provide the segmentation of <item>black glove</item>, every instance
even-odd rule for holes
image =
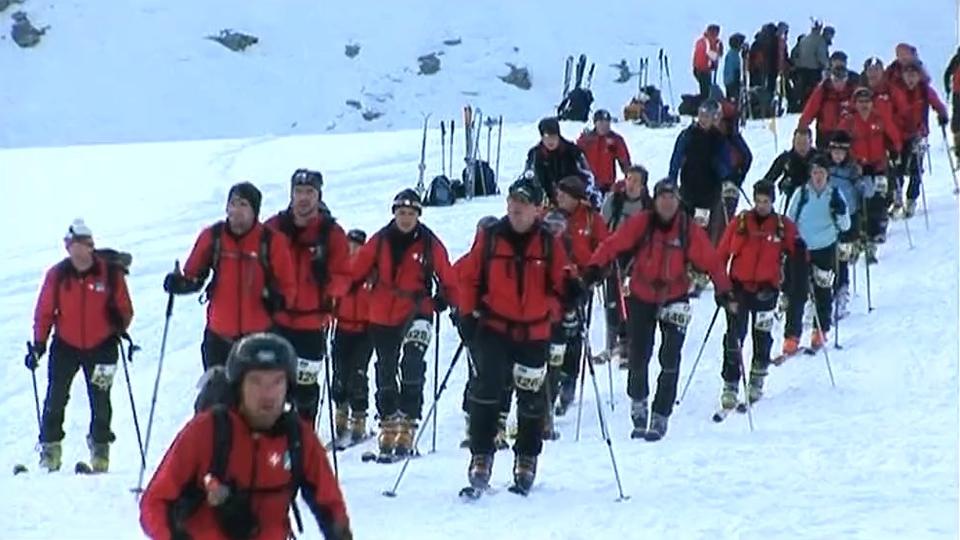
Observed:
[[[949,122],[949,120],[947,116],[943,115],[938,115],[938,125],[941,127],[945,127]]]
[[[239,490],[231,482],[229,486],[229,494],[223,502],[213,507],[214,515],[222,530],[231,538],[251,538],[259,534],[259,524],[256,516],[253,512],[249,494]]]
[[[440,292],[433,297],[434,311],[440,314],[450,308],[449,304]]]
[[[561,302],[565,309],[572,310],[582,305],[589,296],[590,289],[581,278],[569,278],[565,280],[565,288],[566,292],[565,297]]]
[[[28,351],[24,359],[24,364],[27,369],[34,370],[39,366],[39,359],[43,356],[46,351],[46,342],[39,341],[32,344],[32,345],[28,343]]]
[[[862,176],[866,177],[869,176],[869,177],[878,176],[879,174],[875,167],[871,165],[862,165]]]
[[[262,295],[264,304],[267,311],[272,314],[284,310],[286,306],[286,301],[283,295],[270,287],[265,287]]]
[[[479,319],[475,313],[471,313],[458,316],[457,319],[457,326],[462,340],[466,343],[470,343],[476,336],[479,326]]]
[[[568,339],[576,338],[580,333],[579,317],[577,311],[571,310],[564,313],[561,325],[564,336]]]
[[[584,271],[582,277],[583,286],[587,289],[591,288],[602,282],[604,278],[604,272],[600,267],[590,265]]]
[[[727,292],[715,294],[715,300],[717,305],[723,308],[730,313],[736,313],[738,307],[736,297],[733,291],[725,291]]]
[[[170,272],[165,276],[163,284],[163,290],[169,294],[179,295],[195,293],[199,289],[198,282],[189,278],[178,272]]]
[[[847,205],[837,189],[834,189],[831,195],[830,203],[829,204],[831,212],[835,215],[844,215],[847,211]]]

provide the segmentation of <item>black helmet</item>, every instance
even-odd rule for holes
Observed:
[[[362,244],[366,243],[367,237],[366,232],[360,229],[351,229],[347,234],[348,241],[352,242],[363,245]]]
[[[593,122],[604,121],[611,121],[612,118],[610,112],[604,109],[598,109],[593,116]]]
[[[292,189],[299,185],[304,185],[312,187],[319,192],[322,192],[323,182],[323,176],[319,171],[315,171],[303,168],[294,171],[291,177],[291,189]]]
[[[509,187],[508,196],[532,204],[539,206],[543,203],[544,195],[544,190],[540,183],[533,174],[529,175],[525,173]]]
[[[541,120],[538,124],[538,129],[541,136],[546,135],[560,135],[560,125],[557,117],[548,117]]]
[[[286,373],[288,385],[292,387],[297,381],[297,355],[292,345],[284,337],[271,333],[262,332],[248,335],[235,342],[231,349],[227,359],[226,368],[227,379],[232,384],[239,386],[247,372],[254,370],[281,370]]]

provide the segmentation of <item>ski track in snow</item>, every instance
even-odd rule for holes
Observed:
[[[468,505],[456,496],[466,482],[467,452],[456,447],[464,431],[460,403],[466,369],[461,361],[440,403],[437,454],[429,454],[429,433],[420,440],[425,456],[412,462],[394,500],[383,497],[401,466],[361,464],[358,456],[372,443],[339,454],[340,474],[357,538],[517,538],[563,540],[603,538],[955,538],[958,530],[957,265],[957,205],[939,135],[933,136],[934,173],[926,183],[931,231],[924,230],[922,213],[910,222],[916,249],[908,250],[903,221],[891,221],[889,238],[872,273],[874,313],[866,314],[864,266],[857,267],[859,292],[851,301],[852,315],[840,323],[842,350],[828,349],[838,387],[831,388],[822,356],[800,356],[771,371],[766,396],[753,410],[756,432],[749,432],[745,415],[732,414],[722,425],[709,421],[719,396],[722,320],[715,328],[686,399],[674,412],[667,437],[657,444],[631,440],[624,371],[613,370],[615,412],[610,412],[606,366],[597,366],[598,385],[628,499],[619,503],[605,442],[601,439],[592,384],[586,387],[581,441],[574,442],[575,406],[558,424],[562,440],[545,443],[536,485],[526,500],[507,493],[513,453],[498,452],[494,468],[494,493]],[[289,173],[299,166],[320,167],[326,178],[324,197],[343,225],[373,232],[387,221],[391,196],[415,182],[421,133],[405,132],[0,151],[0,168],[14,178],[11,201],[43,201],[13,204],[0,218],[8,260],[0,272],[0,341],[10,357],[1,366],[0,408],[7,412],[0,435],[0,461],[9,468],[19,461],[36,470],[36,430],[29,377],[20,360],[30,330],[37,287],[43,271],[62,257],[61,234],[73,216],[85,216],[100,244],[134,252],[130,282],[136,313],[131,333],[143,347],[131,369],[141,426],[145,429],[156,368],[165,299],[159,284],[175,258],[185,258],[200,228],[222,217],[227,187],[237,179],[252,179],[264,190],[263,218],[286,205]],[[81,377],[76,378],[65,422],[64,471],[48,475],[34,472],[0,481],[0,514],[5,538],[142,538],[132,488],[137,480],[139,458],[122,373],[113,392],[115,442],[110,475],[78,478],[68,469],[76,459],[86,459],[87,404]],[[205,312],[194,296],[176,299],[148,460],[148,478],[175,434],[189,416],[201,371],[199,350]],[[425,210],[424,220],[445,242],[453,259],[468,249],[477,218],[505,210],[502,196]],[[650,168],[653,181],[664,174],[678,128],[656,131],[618,124],[637,160]],[[505,125],[500,187],[505,190],[536,138],[535,125]],[[681,367],[681,385],[686,379],[715,305],[709,294],[696,302]],[[764,172],[775,156],[773,139],[765,124],[751,123],[744,131],[755,157],[749,184]],[[456,333],[443,316],[440,370],[442,375],[457,345]],[[439,130],[430,131],[427,179],[439,172]],[[789,143],[795,117],[779,119],[779,150]],[[591,331],[595,349],[603,342],[603,327],[598,322]],[[37,371],[42,399],[47,361]],[[581,125],[564,124],[563,131],[571,138]],[[306,539],[319,537],[308,517]]]

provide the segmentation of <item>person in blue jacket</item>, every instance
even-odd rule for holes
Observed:
[[[720,106],[717,101],[711,99],[703,102],[699,107],[696,121],[681,132],[675,143],[670,163],[669,178],[676,183],[679,177],[680,194],[688,215],[694,217],[694,221],[706,229],[714,247],[718,242],[725,226],[725,213],[722,206],[721,195],[723,182],[731,179],[730,152],[725,137],[718,127],[720,116]]]
[[[856,263],[859,256],[863,222],[860,210],[862,201],[868,200],[874,193],[873,183],[863,181],[860,168],[850,155],[851,137],[844,131],[837,131],[831,139],[827,149],[830,159],[829,179],[831,185],[839,189],[847,203],[851,222],[850,229],[839,233],[837,249],[837,273],[834,291],[835,311],[836,319],[842,319],[849,314],[848,306],[849,300],[850,266]]]
[[[742,62],[743,48],[745,44],[745,36],[740,33],[736,33],[729,37],[729,48],[724,58],[723,79],[727,98],[739,103],[741,90],[742,78]]]
[[[837,261],[836,250],[839,235],[850,228],[851,223],[848,204],[840,188],[830,184],[829,177],[831,161],[825,156],[819,156],[812,162],[810,179],[791,200],[785,215],[796,223],[801,237],[808,250],[813,289],[813,298],[816,310],[814,329],[811,336],[810,348],[817,350],[826,344],[831,324],[832,294]],[[784,355],[794,354],[798,348],[802,327],[803,308],[810,291],[803,295],[803,287],[797,286],[791,288],[794,296],[789,299],[785,332]]]

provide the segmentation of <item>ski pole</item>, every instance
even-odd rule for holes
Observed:
[[[674,98],[674,94],[672,88],[672,82],[670,72],[669,61],[669,57],[665,52],[664,57],[664,66],[671,103],[671,107],[675,112],[676,110]]]
[[[608,372],[609,393],[610,401],[611,411],[615,413],[614,395],[613,391],[612,370],[613,354],[612,356],[613,349],[608,346],[607,348],[608,356],[607,360]],[[600,305],[605,307],[605,312],[609,308],[608,299],[610,295],[609,279],[605,279],[602,283],[602,287],[595,290],[600,296]],[[610,332],[610,328],[607,328],[607,335],[609,338]],[[607,320],[609,326],[609,317]]]
[[[817,330],[823,334],[823,329],[817,307],[816,299],[813,281],[811,281],[809,285],[810,289],[810,298],[814,306],[814,321]],[[823,351],[826,365],[832,387],[836,388],[834,376],[829,358],[829,354],[828,349],[830,348],[825,346],[820,348]]]
[[[427,414],[427,418],[435,416],[439,397],[446,388],[449,379],[456,365],[464,350],[464,343],[461,341],[441,382],[436,395],[437,399],[435,400]],[[410,452],[406,457],[403,464],[393,485],[392,489],[383,491],[382,495],[392,498],[397,497],[397,490],[412,458],[414,454]],[[417,447],[420,438],[423,434],[425,430],[419,430],[414,442],[414,447]]]
[[[747,371],[746,361],[742,353],[742,342],[738,338],[737,343],[737,347],[738,361],[741,373],[741,381],[743,385],[745,400],[748,425],[751,432],[755,431],[752,413],[752,406],[749,394],[749,387],[746,376],[746,369]]]
[[[835,329],[834,338],[834,349],[841,349],[839,337],[840,320],[839,315],[839,305],[834,296],[833,309],[834,331]],[[835,279],[838,279],[840,263],[839,258],[839,252],[835,248],[834,253],[834,271]],[[849,273],[849,264],[848,266],[848,275]]]
[[[31,374],[35,406],[35,410],[38,428],[38,434],[42,433],[42,426],[39,402],[39,397],[38,388],[35,369],[31,369]],[[26,344],[28,354],[34,358],[34,366],[36,362],[36,355],[32,343],[28,341]]]
[[[873,310],[871,291],[871,282],[869,256],[870,241],[865,239],[864,242],[865,251],[864,255],[866,278],[866,290],[868,309],[868,314],[872,312]],[[867,200],[865,193],[862,197],[863,203],[862,207],[864,216],[863,220],[864,224],[863,231],[865,237],[867,230],[866,223],[868,219]]]
[[[679,405],[684,398],[691,383],[701,358],[710,335],[715,324],[721,309],[722,308],[718,305],[715,310],[697,355],[693,366],[679,398],[675,401],[675,405]]]
[[[158,392],[169,329],[170,321],[172,317],[174,301],[174,296],[171,292],[168,297],[165,313],[165,320],[162,334],[160,352],[157,368],[157,373],[154,384],[148,421],[144,443],[144,456],[148,455],[149,444],[151,438],[152,428],[156,407]],[[145,462],[141,465],[137,487],[132,491],[137,494],[138,499],[143,490],[143,481],[146,469]],[[180,268],[179,261],[175,261],[174,273],[180,273]]]
[[[580,392],[578,402],[578,410],[575,434],[575,441],[579,441],[580,437],[583,401],[584,396],[585,376],[586,375],[585,364],[587,361],[586,355],[589,348],[589,332],[592,315],[592,310],[593,296],[591,292],[585,314],[582,306],[578,309],[580,316],[580,323],[584,325],[584,335],[582,339],[581,348],[580,377]]]
[[[589,325],[584,330],[584,339],[587,363],[593,387],[595,392],[596,404],[602,437],[603,437],[607,446],[619,495],[615,502],[621,502],[629,499],[629,496],[625,495],[623,489],[608,427],[604,415],[595,371],[591,355],[589,335]]]
[[[658,56],[659,66],[659,88],[662,89],[663,88],[664,68],[664,53],[663,48],[660,48]],[[658,107],[658,116],[657,120],[658,124],[662,124],[662,107]]]
[[[946,130],[945,126],[941,126],[941,130],[944,147],[949,163],[952,175],[954,186],[953,192],[955,195],[960,194],[960,183],[958,183],[957,172],[949,144],[947,138]]]
[[[434,405],[439,398],[438,392],[439,372],[438,374],[439,366],[440,332],[441,319],[439,311],[436,315],[434,351],[434,379],[433,383]],[[437,424],[437,416],[433,414],[432,427],[431,454],[436,452]]]
[[[441,120],[440,124],[441,134],[441,162],[442,160],[441,174],[446,175],[446,169],[447,171],[446,162],[446,133],[445,122]]]
[[[449,157],[449,176],[452,177],[453,173],[454,159],[453,161],[454,144],[455,124],[455,120],[450,120],[450,134]]]
[[[146,463],[142,437],[130,379],[127,361],[132,362],[135,351],[139,350],[138,346],[134,345],[128,334],[124,334],[129,343],[129,355],[125,352],[121,339],[118,335],[118,342],[124,374],[127,385],[128,393],[134,425],[137,437],[138,447],[141,458],[141,467],[145,467]]]
[[[329,417],[329,424],[331,436],[332,458],[335,474],[335,478],[339,479],[338,459],[337,455],[336,432],[334,417],[334,408],[331,384],[331,370],[332,370],[329,346],[326,346],[323,354],[325,366],[324,371],[324,388],[328,396],[327,406]],[[317,412],[318,418],[322,415],[322,409]],[[336,318],[332,324],[336,325]],[[330,327],[326,331],[330,334]],[[320,404],[322,408],[322,397]]]
[[[499,178],[500,158],[501,154],[502,130],[503,122],[503,117],[501,114],[498,119],[498,129],[497,146],[497,150],[494,182],[498,184]],[[499,190],[496,191],[499,193]]]
[[[493,121],[492,117],[488,117],[486,125],[488,131],[487,136],[487,149],[486,147],[487,162],[489,163],[491,159],[492,130],[493,126]]]
[[[923,177],[923,155],[922,153],[917,156],[918,162],[915,171],[918,176],[918,180],[920,191],[924,217],[925,227],[928,232],[930,230],[928,212]],[[929,144],[926,144],[926,140],[924,140],[930,171],[932,174],[932,163],[929,158],[930,151]]]

